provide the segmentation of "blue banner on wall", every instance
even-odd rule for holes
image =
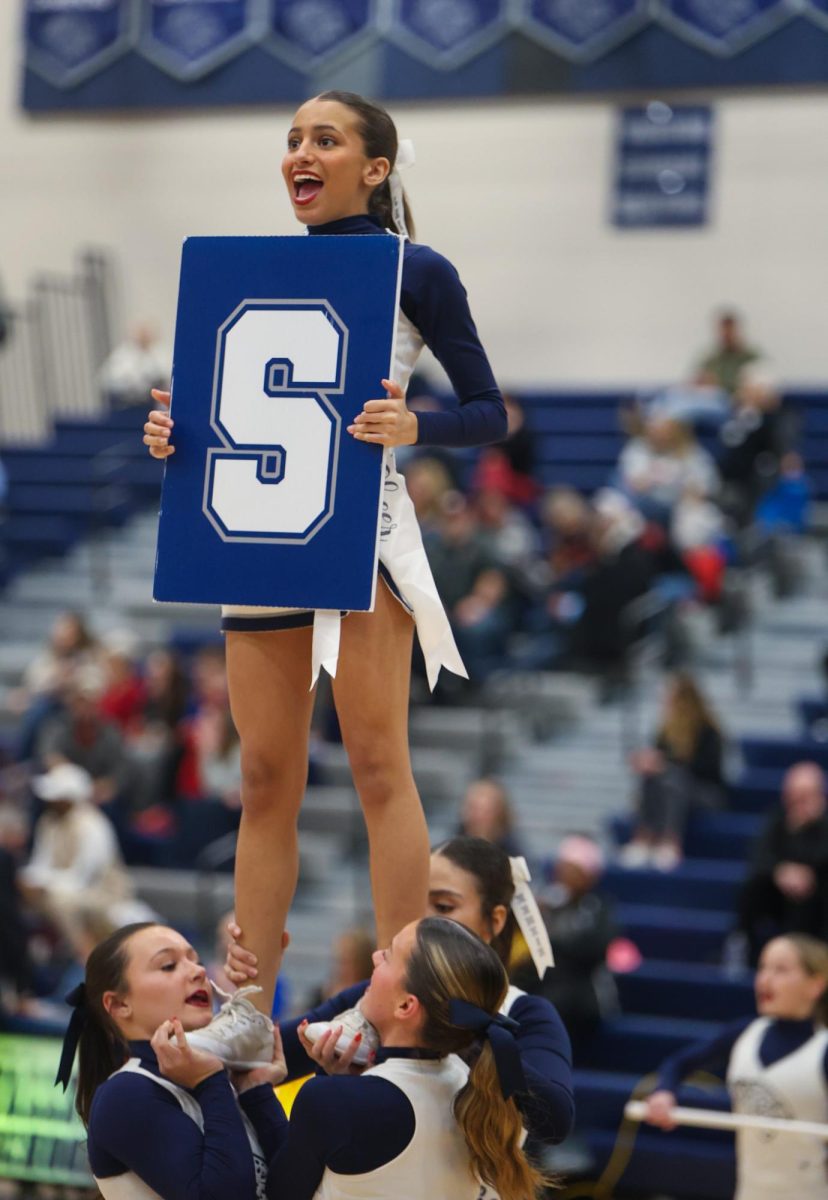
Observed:
[[[803,0],[805,7],[806,15],[810,16],[813,21],[828,28],[828,0]]]
[[[134,0],[25,0],[24,31],[27,65],[45,80],[59,88],[72,88],[112,63],[128,49],[134,28]]]
[[[141,33],[139,47],[141,53],[176,78],[182,80],[196,79],[208,73],[252,44],[263,31],[260,0],[141,0]]]
[[[477,57],[507,32],[507,0],[392,0],[390,15],[385,31],[388,39],[412,56],[432,65],[439,70],[450,70]]]
[[[828,0],[21,0],[25,46],[23,102],[30,110],[176,107],[297,102],[330,85],[335,70],[335,85],[389,99],[635,91],[658,95],[670,89],[816,84],[828,82]]]
[[[704,225],[708,218],[713,112],[709,106],[670,106],[662,102],[654,102],[644,107],[630,107],[620,110],[618,123],[613,211],[613,223],[622,228],[637,229],[666,226],[691,227]]]
[[[800,9],[799,0],[662,0],[656,16],[658,20],[671,31],[713,54],[728,56],[741,52],[750,45],[768,36],[778,28],[792,19]]]
[[[190,238],[184,244],[174,351],[172,408],[176,452],[165,467],[154,592],[156,600],[284,607],[369,610],[375,585],[382,458],[382,448],[355,440],[346,430],[367,399],[381,395],[381,380],[389,375],[396,316],[401,241],[386,235],[361,237]]]
[[[534,40],[573,61],[588,61],[600,57],[629,38],[648,22],[651,10],[650,0],[523,0],[517,20],[518,28]]]
[[[375,0],[271,0],[271,10],[268,22],[268,32],[264,42],[265,48],[291,65],[310,70],[341,56],[354,53],[362,44],[378,37]]]

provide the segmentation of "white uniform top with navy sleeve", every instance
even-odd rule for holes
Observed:
[[[225,1072],[218,1072],[190,1091],[160,1076],[155,1057],[148,1042],[129,1043],[134,1056],[96,1090],[90,1115],[87,1148],[93,1176],[104,1200],[220,1200],[230,1194],[237,1200],[266,1200],[266,1156],[252,1122],[240,1105],[247,1103],[271,1145],[287,1121],[270,1087],[254,1089],[238,1100]]]
[[[418,414],[418,445],[474,446],[503,440],[507,433],[505,407],[469,311],[466,293],[453,266],[428,246],[404,242],[402,278],[392,377],[405,390],[423,346],[427,344],[447,373],[460,402],[457,410]],[[414,509],[401,474],[397,470],[393,450],[385,450],[383,508],[380,529],[379,572],[395,596],[414,617],[430,684],[433,688],[442,666],[459,675],[467,676],[428,563]],[[335,672],[339,641],[339,614],[313,614],[306,611],[227,605],[222,610],[222,630],[269,630],[314,624],[314,682],[321,665]],[[310,234],[375,235],[384,231],[376,218],[363,214],[309,229]]]
[[[574,1105],[571,1046],[561,1019],[553,1005],[544,997],[527,994],[514,987],[510,987],[500,1011],[518,1022],[515,1038],[527,1084],[527,1091],[515,1096],[525,1126],[531,1138],[538,1143],[557,1144],[570,1134],[574,1121]],[[366,981],[343,990],[302,1016],[282,1023],[281,1030],[289,1080],[298,1080],[308,1075],[308,1059],[298,1034],[300,1022],[334,1021],[339,1014],[356,1005],[369,985]],[[349,1167],[354,1171],[377,1164],[370,1159],[370,1145],[366,1157],[350,1155]],[[401,1134],[396,1144],[398,1152],[405,1146],[405,1135]],[[320,1157],[331,1148],[318,1146]],[[388,1144],[400,1131],[395,1126]]]
[[[468,1080],[469,1069],[456,1055],[437,1060],[393,1058],[364,1072],[364,1077],[388,1080],[405,1095],[413,1110],[415,1124],[413,1136],[407,1146],[391,1161],[364,1174],[341,1174],[327,1167],[315,1196],[315,1200],[447,1200],[497,1200],[497,1194],[472,1176],[466,1142],[452,1111],[453,1099]]]
[[[828,1124],[828,1090],[825,1074],[828,1031],[821,1029],[790,1053],[768,1064],[760,1059],[760,1047],[772,1022],[762,1018],[751,1022],[734,1044],[727,1072],[727,1083],[734,1111],[741,1113]],[[817,1137],[744,1129],[737,1133],[737,1200],[828,1200],[828,1145]]]

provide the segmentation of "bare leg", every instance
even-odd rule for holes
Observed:
[[[241,740],[242,814],[236,855],[235,886],[236,919],[243,931],[244,943],[258,957],[258,982],[264,991],[252,1001],[269,1016],[282,955],[281,942],[298,875],[297,818],[307,779],[310,723],[314,696],[309,690],[312,632],[311,628],[270,632],[228,632],[227,658],[231,711]]]
[[[408,714],[413,622],[382,581],[378,582],[375,612],[350,614],[342,625],[340,660],[333,689],[341,731],[366,821],[370,851],[370,870],[379,945],[384,947],[404,925],[423,916],[428,898],[429,842],[427,826],[411,768],[408,740]]]

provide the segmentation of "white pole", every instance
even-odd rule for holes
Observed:
[[[828,1124],[767,1117],[750,1114],[736,1113],[677,1106],[670,1110],[670,1117],[678,1125],[737,1131],[743,1129],[760,1130],[816,1137],[828,1141]],[[625,1116],[634,1121],[645,1121],[647,1106],[643,1101],[629,1101],[624,1108]]]

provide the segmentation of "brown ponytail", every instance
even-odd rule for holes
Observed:
[[[110,1075],[127,1061],[129,1054],[127,1043],[112,1018],[102,1005],[105,992],[125,990],[128,960],[127,943],[133,934],[157,924],[157,922],[143,922],[125,926],[117,930],[93,949],[86,963],[85,982],[86,1021],[79,1040],[79,1065],[75,1107],[83,1123],[87,1128],[93,1098],[97,1089]]]
[[[425,1015],[421,1038],[424,1046],[448,1055],[470,1049],[476,1039],[472,1031],[450,1024],[449,1007],[451,999],[465,1000],[494,1016],[505,998],[509,979],[495,951],[462,925],[445,918],[427,918],[418,922],[415,943],[407,967],[406,988],[421,1001]],[[481,1181],[495,1189],[501,1200],[532,1200],[548,1182],[527,1160],[520,1146],[522,1119],[514,1099],[503,1098],[491,1047],[485,1040],[467,1082],[455,1098],[454,1113],[469,1148],[471,1172]]]
[[[394,169],[398,150],[398,135],[393,120],[383,107],[358,94],[346,91],[332,90],[321,93],[316,99],[342,104],[356,113],[359,121],[358,130],[363,143],[365,153],[368,158],[386,157],[390,163],[389,173]],[[387,179],[372,192],[369,203],[369,212],[378,217],[386,228],[394,229],[394,225],[390,187]],[[415,235],[413,219],[407,198],[403,191],[403,203],[406,225],[412,241]]]
[[[494,1188],[501,1200],[531,1200],[547,1182],[529,1163],[520,1147],[523,1130],[521,1115],[513,1099],[506,1101],[503,1097],[491,1045],[485,1040],[467,1082],[455,1100],[454,1111],[469,1148],[475,1173]]]

